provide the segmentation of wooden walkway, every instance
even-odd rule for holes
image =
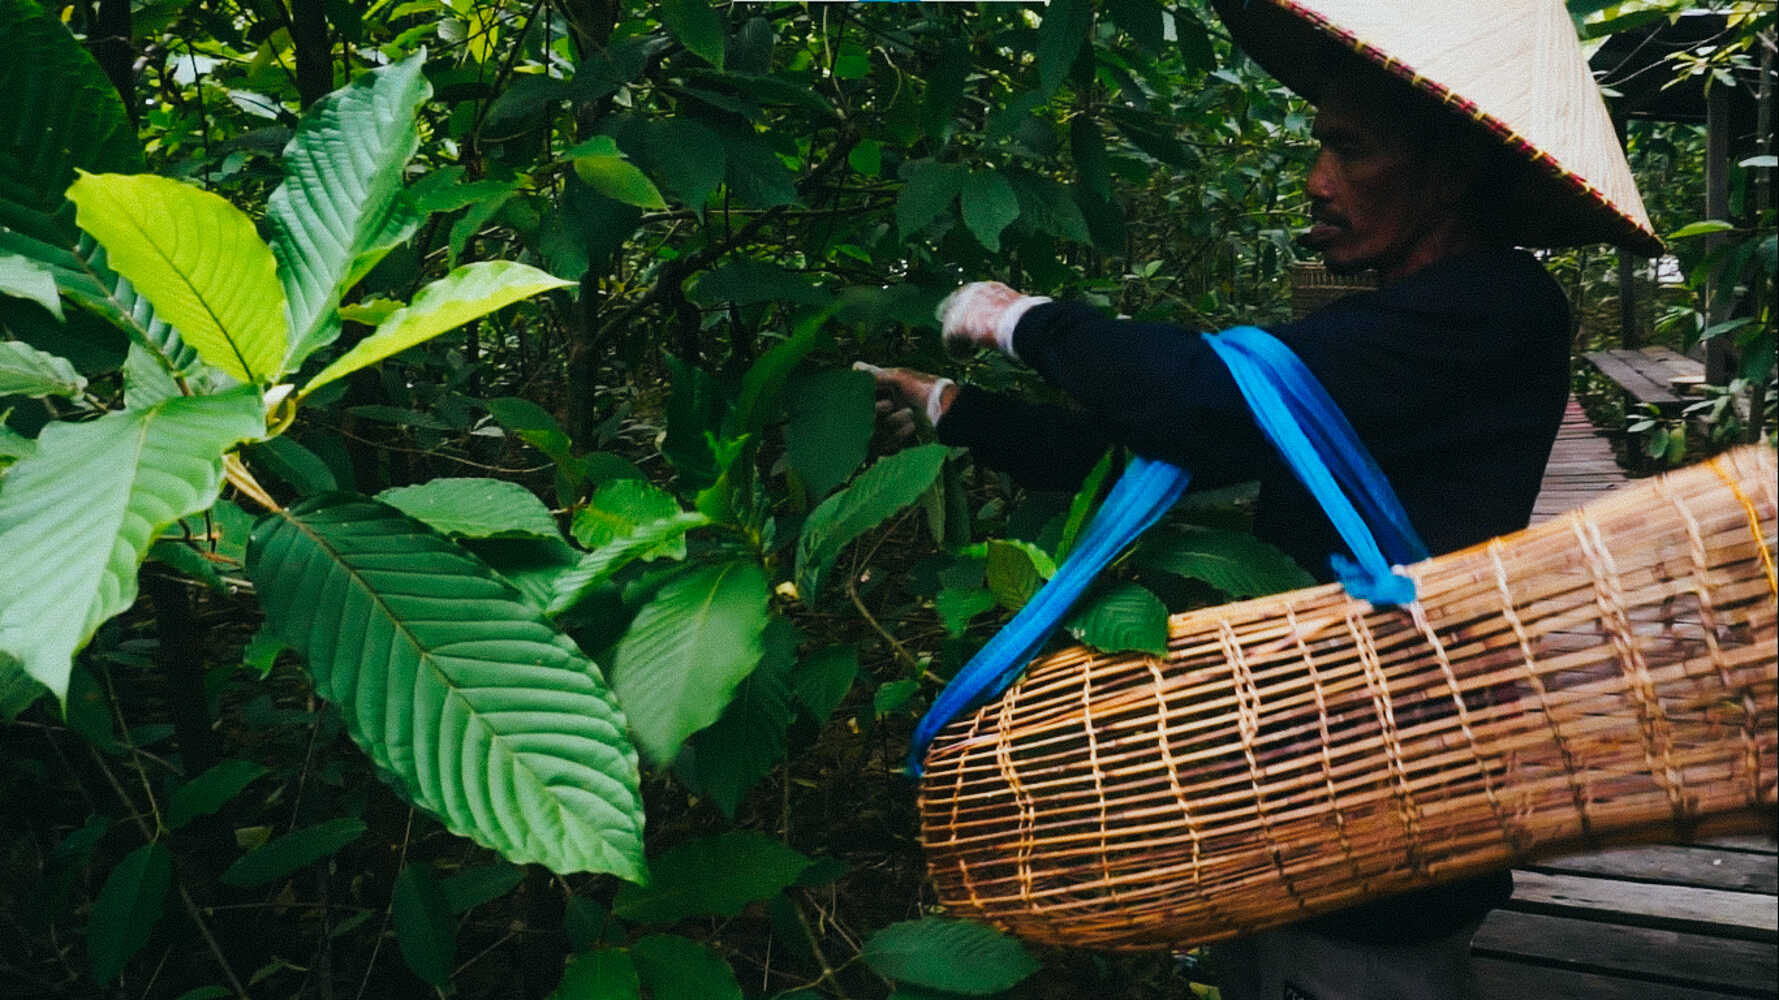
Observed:
[[[1623,849],[1556,859],[1515,871],[1515,898],[1487,919],[1472,945],[1487,1000],[1720,1000],[1725,997],[1779,997],[1779,845],[1768,835]],[[1571,402],[1553,452],[1533,519],[1550,518],[1626,483],[1608,444],[1588,422],[1578,403]]]

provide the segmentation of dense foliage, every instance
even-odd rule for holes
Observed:
[[[1106,467],[1076,497],[1027,494],[938,444],[874,438],[872,386],[853,358],[965,372],[991,386],[1020,379],[1003,361],[943,357],[931,312],[957,281],[984,277],[1206,328],[1284,316],[1309,110],[1243,58],[1200,2],[1054,0],[1049,6],[459,0],[221,3],[0,0],[0,330],[0,831],[0,994],[30,996],[738,997],[1179,996],[1206,980],[1192,956],[1043,953],[927,906],[904,750],[913,720],[943,682],[1054,569],[1092,507]],[[1068,636],[1109,650],[1156,648],[1167,611],[1302,585],[1305,573],[1244,532],[1245,495],[1237,490],[1191,499],[1085,600]],[[1691,336],[1735,336],[1750,359],[1772,354],[1771,229],[1769,198],[1731,246],[1685,261],[1696,274],[1733,263],[1757,305],[1755,323],[1691,327]],[[1691,135],[1634,143],[1687,176]],[[1770,12],[1736,37],[1771,39]]]

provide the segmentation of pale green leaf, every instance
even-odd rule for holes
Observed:
[[[769,595],[764,573],[752,559],[695,567],[667,582],[638,613],[613,652],[613,685],[639,747],[652,761],[671,763],[688,735],[716,721],[741,682],[761,661]]]
[[[151,843],[135,848],[110,872],[94,904],[87,932],[88,960],[94,980],[104,986],[115,980],[129,959],[146,944],[161,916],[172,878],[171,854],[163,844]]]
[[[5,553],[7,571],[0,574],[0,653],[9,653],[59,698],[64,697],[72,654],[86,643],[100,623],[129,607],[136,595],[136,570],[152,544],[169,525],[214,504],[222,481],[222,454],[236,443],[264,433],[263,405],[258,390],[245,387],[220,395],[172,399],[146,410],[113,413],[87,423],[54,423],[42,430],[35,453],[8,469],[0,496],[0,552]]]
[[[581,558],[575,567],[557,576],[553,584],[554,595],[547,605],[547,613],[555,617],[570,609],[593,589],[636,560],[650,558],[676,544],[686,532],[711,523],[704,514],[692,512],[682,512],[663,519],[638,525],[631,533],[607,543]]]
[[[409,864],[397,875],[391,902],[391,916],[401,954],[411,970],[425,982],[440,987],[450,982],[455,962],[455,926],[447,899],[430,867],[424,864]]]
[[[873,934],[865,943],[859,956],[878,974],[900,983],[970,995],[988,995],[1007,990],[1039,970],[1039,966],[1018,940],[984,924],[943,918],[930,918],[893,924]]]
[[[631,953],[642,982],[648,989],[651,1000],[743,1000],[743,994],[728,963],[708,946],[679,935],[658,934],[645,937],[636,942]]]
[[[1671,240],[1689,238],[1734,230],[1736,226],[1730,222],[1719,220],[1701,220],[1687,224],[1668,234],[1667,238]]]
[[[548,1000],[641,1000],[641,983],[629,951],[606,948],[572,955],[567,959],[562,978]]]
[[[966,177],[960,192],[963,218],[966,225],[984,248],[994,253],[1000,250],[999,238],[1002,231],[1019,216],[1019,201],[1011,185],[997,172],[975,172]]]
[[[644,924],[669,924],[692,916],[737,916],[747,904],[768,898],[788,886],[810,865],[811,859],[771,837],[752,831],[736,831],[684,842],[650,861],[653,878],[648,886],[622,885],[612,903],[614,915]]]
[[[797,546],[796,575],[798,589],[805,601],[813,604],[828,568],[846,545],[919,499],[940,473],[949,449],[942,445],[930,444],[908,449],[878,460],[845,489],[826,499],[805,520]]]
[[[281,879],[306,866],[336,852],[360,837],[367,830],[364,821],[351,817],[342,817],[292,831],[251,850],[231,864],[218,878],[225,884],[244,887],[256,887]]]
[[[233,759],[222,761],[174,790],[168,800],[168,805],[164,815],[168,830],[177,830],[199,816],[213,814],[254,780],[266,773],[266,768],[252,761]]]
[[[572,526],[574,537],[585,548],[592,550],[632,536],[642,525],[674,517],[682,512],[678,503],[671,494],[643,480],[621,479],[600,485],[583,509],[576,512]],[[684,535],[674,535],[655,548],[639,553],[637,558],[648,559],[660,557],[679,559],[685,556]]]
[[[658,15],[671,34],[688,49],[719,70],[724,69],[726,33],[724,19],[708,0],[662,0]]]
[[[34,398],[48,396],[77,397],[84,390],[86,382],[68,361],[16,341],[0,341],[0,396],[19,395]]]
[[[402,194],[402,172],[419,144],[413,115],[432,89],[422,73],[425,52],[370,71],[307,109],[283,157],[284,180],[267,201],[267,218],[288,304],[289,350],[279,369],[293,372],[315,350],[335,340],[341,328],[337,307],[344,292],[383,254],[406,239],[419,219]]]
[[[1182,532],[1154,532],[1144,539],[1133,558],[1140,565],[1207,583],[1232,597],[1240,598],[1255,597],[1314,585],[1314,579],[1280,550],[1246,533],[1201,528]]]
[[[1153,593],[1135,583],[1119,582],[1074,610],[1064,624],[1069,633],[1088,645],[1105,652],[1137,651],[1159,656],[1167,653],[1168,617],[1166,606]]]
[[[0,295],[22,298],[35,302],[54,315],[58,320],[63,318],[61,304],[52,269],[47,265],[35,260],[11,254],[0,254]]]
[[[593,138],[569,150],[575,171],[581,180],[600,194],[624,204],[651,209],[665,209],[666,204],[657,188],[640,169],[625,158],[611,137],[601,135]]]
[[[251,219],[220,197],[168,178],[152,175],[82,174],[66,194],[77,206],[77,224],[104,245],[111,268],[126,278],[209,364],[244,382],[270,381],[280,374],[286,345],[283,292],[278,283],[273,253],[257,234]]]
[[[522,485],[511,481],[473,477],[469,478],[441,478],[412,486],[392,488],[377,494],[376,499],[398,509],[444,534],[473,538],[508,537],[519,536],[552,539],[561,537],[554,517],[542,501]]]
[[[301,391],[306,396],[319,387],[482,316],[538,293],[574,284],[519,262],[494,261],[465,264],[421,289],[409,305],[389,315],[372,334],[318,373]]]
[[[606,871],[634,881],[644,878],[638,766],[623,720],[597,668],[576,645],[478,560],[451,541],[384,504],[335,496],[300,505],[263,520],[248,550],[248,564],[270,627],[302,655],[320,693],[339,706],[351,736],[408,797],[455,832],[494,849],[515,863],[539,862],[558,872]]]

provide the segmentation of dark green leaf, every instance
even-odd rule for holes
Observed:
[[[466,867],[440,880],[439,885],[451,914],[459,914],[505,895],[518,885],[524,874],[520,867],[504,862]]]
[[[1104,140],[1092,118],[1084,113],[1078,113],[1072,119],[1070,125],[1070,144],[1074,162],[1084,188],[1098,198],[1104,200],[1111,198],[1111,180],[1107,165]]]
[[[798,701],[819,724],[825,723],[849,692],[859,669],[857,648],[850,645],[831,645],[813,652],[798,664],[792,678],[793,691]]]
[[[1115,23],[1139,45],[1152,52],[1159,52],[1165,40],[1164,32],[1163,9],[1153,0],[1109,0],[1107,9]]]
[[[1067,630],[1079,640],[1103,652],[1137,651],[1159,656],[1167,653],[1168,619],[1166,607],[1153,593],[1134,583],[1120,582],[1085,603],[1071,614],[1066,623]]]
[[[455,958],[455,926],[448,901],[429,865],[410,864],[402,869],[395,882],[391,907],[392,920],[401,954],[408,965],[421,979],[441,988],[451,980]]]
[[[1200,528],[1184,532],[1154,532],[1143,541],[1133,558],[1141,565],[1187,578],[1201,580],[1235,598],[1255,597],[1313,585],[1313,578],[1281,551],[1245,533]]]
[[[325,462],[310,450],[285,434],[247,446],[246,454],[256,468],[261,468],[292,488],[301,496],[315,496],[338,489],[339,485],[333,472]]]
[[[750,131],[729,130],[722,136],[726,151],[725,178],[733,193],[745,203],[755,208],[765,209],[795,202],[798,198],[795,177],[774,152],[766,139]]]
[[[924,161],[910,165],[906,173],[906,182],[898,196],[896,211],[898,230],[905,241],[948,209],[950,204],[962,191],[968,172],[959,165]]]
[[[809,353],[828,342],[825,323],[840,304],[836,302],[827,308],[799,319],[790,337],[776,345],[751,365],[743,377],[741,390],[726,425],[727,436],[735,437],[756,432],[776,418],[784,388],[791,375]]]
[[[750,902],[766,899],[792,884],[812,860],[775,839],[752,831],[736,831],[682,843],[650,861],[653,880],[648,886],[626,885],[620,888],[613,902],[613,914],[639,923],[668,924],[691,916],[736,916]]]
[[[1055,551],[1055,561],[1060,562],[1068,555],[1096,500],[1111,467],[1114,450],[1108,450],[1097,462],[1073,497]]]
[[[650,121],[645,140],[649,167],[663,189],[694,210],[702,212],[706,202],[724,179],[727,157],[721,138],[708,127],[692,118],[672,118]]]
[[[143,845],[130,852],[109,874],[94,904],[87,932],[88,959],[93,977],[99,984],[108,985],[115,980],[127,962],[148,940],[162,914],[164,901],[172,882],[172,862],[170,853],[163,844],[153,843]]]
[[[1038,36],[1036,58],[1043,93],[1048,96],[1054,93],[1074,64],[1076,57],[1087,38],[1093,17],[1091,0],[1054,0],[1042,10]]]
[[[700,273],[688,294],[694,301],[706,304],[733,303],[739,305],[748,305],[762,302],[780,302],[819,306],[832,298],[804,274],[767,261],[743,259],[733,261]]]
[[[941,48],[936,66],[926,80],[926,88],[922,112],[922,125],[926,134],[936,140],[944,141],[950,134],[971,65],[969,48],[963,41],[954,39],[945,43]]]
[[[296,830],[275,839],[239,858],[222,873],[219,880],[226,884],[244,887],[255,887],[280,879],[320,859],[336,852],[362,835],[367,826],[358,818],[345,817],[326,821],[316,825]]]
[[[985,573],[987,586],[999,603],[1008,610],[1016,611],[1030,600],[1044,580],[1055,573],[1054,563],[1044,551],[1029,543],[1012,539],[994,539],[987,544]]]
[[[684,512],[659,520],[637,525],[631,533],[602,545],[599,549],[584,556],[571,568],[556,574],[551,582],[551,593],[544,605],[548,614],[555,616],[563,614],[630,563],[666,551],[683,550],[683,537],[686,532],[711,522],[701,513]]]
[[[726,28],[722,15],[706,0],[663,0],[658,10],[661,19],[671,33],[688,49],[718,69],[724,69]]]
[[[728,964],[714,951],[702,944],[676,935],[657,934],[642,938],[635,943],[632,953],[642,983],[648,987],[652,1000],[742,1000],[743,995]]]
[[[792,379],[785,397],[789,419],[785,429],[786,458],[801,478],[812,503],[846,480],[866,457],[875,422],[874,405],[875,382],[867,373],[845,369],[831,369]]]
[[[1172,9],[1176,35],[1187,69],[1209,73],[1217,68],[1217,60],[1209,31],[1198,17],[1176,4]]]
[[[965,179],[960,193],[963,218],[966,225],[984,247],[991,252],[1000,251],[1000,233],[1019,216],[1019,201],[1010,184],[997,172],[973,172]]]
[[[709,437],[721,428],[722,402],[712,379],[706,372],[669,355],[666,359],[672,386],[668,403],[666,432],[661,445],[661,453],[678,471],[683,481],[682,488],[691,490],[701,489],[715,481],[718,472],[714,450]]]
[[[962,635],[973,618],[996,605],[997,598],[994,592],[983,588],[947,588],[941,590],[934,598],[935,610],[948,635],[955,638]]]
[[[1018,940],[981,923],[935,918],[892,924],[869,937],[859,955],[875,972],[897,982],[970,995],[988,995],[1008,989],[1036,972],[1039,967]]]
[[[568,958],[561,980],[549,1000],[641,1000],[641,986],[637,970],[629,952],[625,950],[603,948],[593,951],[572,955]]]
[[[255,779],[266,773],[266,768],[252,761],[233,759],[220,762],[190,781],[176,788],[170,797],[165,815],[167,829],[175,830],[201,815],[208,815],[216,812]]]
[[[943,466],[948,451],[944,445],[932,444],[911,448],[877,461],[845,489],[824,501],[805,520],[798,543],[796,576],[798,589],[806,602],[812,603],[817,599],[822,579],[844,546],[916,501],[936,479]]]

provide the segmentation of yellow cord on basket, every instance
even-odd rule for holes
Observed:
[[[1729,488],[1745,509],[1751,532],[1757,542],[1757,550],[1769,583],[1769,589],[1779,598],[1779,575],[1776,575],[1773,556],[1768,550],[1766,539],[1762,530],[1758,513],[1752,500],[1742,491],[1737,483],[1722,467],[1718,459],[1712,459],[1709,463],[1712,469]]]

